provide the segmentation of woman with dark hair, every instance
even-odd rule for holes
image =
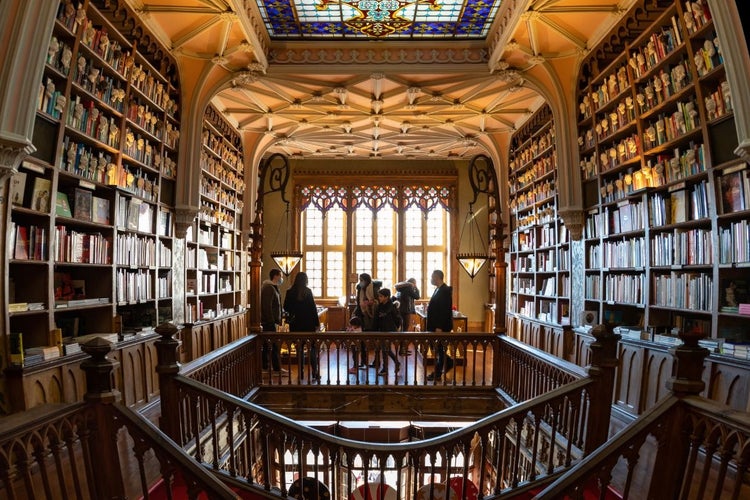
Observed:
[[[361,273],[359,276],[359,282],[357,286],[357,314],[362,320],[362,325],[363,331],[373,331],[375,311],[377,305],[372,277],[367,273]]]
[[[296,276],[293,285],[287,290],[284,302],[284,310],[289,314],[290,332],[316,332],[319,328],[319,320],[317,308],[311,291],[308,287],[308,277],[306,273],[300,271]],[[309,354],[313,380],[320,380],[317,348],[312,338],[309,347]],[[300,378],[304,379],[304,359],[303,346],[299,345],[298,354],[300,362]]]

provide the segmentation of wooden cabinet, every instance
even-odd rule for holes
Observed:
[[[81,401],[86,391],[85,373],[79,365],[88,357],[83,353],[78,353],[29,367],[12,366],[5,370],[9,398],[10,412],[24,411],[39,405],[55,403],[71,403]],[[120,391],[123,404],[132,407],[139,407],[152,401],[159,395],[158,378],[155,371],[157,363],[156,351],[154,343],[158,336],[153,334],[136,337],[113,346],[109,358],[120,363],[113,372],[115,388]]]
[[[556,325],[570,324],[570,256],[567,230],[557,214],[557,166],[554,125],[550,108],[545,104],[513,135],[509,162],[510,236],[509,267],[510,285],[508,313]]]
[[[748,224],[750,217],[750,176],[747,163],[732,154],[737,144],[730,88],[727,84],[721,52],[707,3],[685,13],[683,1],[641,16],[633,10],[622,23],[636,22],[632,38],[618,39],[626,48],[615,52],[600,47],[582,65],[578,133],[585,210],[585,308],[595,321],[644,329],[653,340],[671,336],[673,327],[703,331],[709,337],[725,340],[725,352],[747,359],[747,349],[740,345],[750,341],[750,316],[739,314],[737,304],[750,302],[750,262]]]

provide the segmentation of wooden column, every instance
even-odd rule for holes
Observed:
[[[659,437],[655,463],[671,464],[659,469],[659,474],[655,474],[652,478],[649,490],[651,498],[676,498],[679,493],[679,489],[688,460],[690,449],[690,435],[684,431],[681,423],[686,416],[684,408],[679,405],[673,410],[674,418],[664,426],[663,435]],[[702,378],[702,373],[705,359],[709,353],[708,349],[699,346],[697,342],[706,335],[699,332],[693,333],[687,332],[678,334],[683,343],[669,352],[675,357],[674,375],[667,383],[667,388],[675,397],[697,396],[704,390],[705,384]]]
[[[112,343],[98,336],[82,346],[82,350],[92,357],[80,363],[86,374],[87,391],[83,399],[90,405],[93,417],[89,422],[91,434],[87,444],[92,463],[95,468],[89,476],[95,482],[94,487],[98,498],[125,498],[125,494],[118,448],[118,428],[115,424],[112,405],[120,402],[120,392],[115,388],[113,371],[120,363],[106,357],[111,351]]]
[[[590,346],[592,357],[592,363],[587,369],[588,374],[595,382],[590,392],[589,413],[586,431],[585,450],[588,454],[607,441],[611,416],[615,371],[618,365],[617,352],[617,345],[622,336],[613,333],[608,327],[600,324],[591,329],[591,333],[596,339]]]
[[[156,368],[159,378],[161,414],[159,423],[161,430],[177,443],[182,444],[179,431],[180,427],[179,414],[179,400],[178,391],[174,379],[180,372],[179,354],[178,350],[181,342],[174,337],[180,331],[176,326],[170,323],[164,323],[154,329],[162,337],[154,343],[157,351],[158,364]]]

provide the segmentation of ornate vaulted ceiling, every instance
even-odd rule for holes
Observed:
[[[608,30],[634,0],[484,0],[357,0],[127,0],[165,45],[177,54],[183,79],[189,74],[198,85],[216,86],[212,101],[267,154],[278,152],[297,158],[467,158],[486,152],[517,127],[544,101],[537,89],[554,87],[554,74],[572,73],[577,62]],[[367,19],[381,22],[381,27],[365,26]]]

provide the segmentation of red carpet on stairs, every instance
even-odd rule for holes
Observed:
[[[189,498],[186,487],[180,474],[176,474],[172,490],[172,500],[185,500]],[[167,490],[166,485],[162,479],[153,486],[149,492],[149,500],[168,500]],[[585,490],[583,496],[583,500],[599,500],[599,488],[592,485]],[[530,500],[542,490],[537,489],[514,496],[508,496],[508,500]],[[263,497],[258,496],[246,491],[242,491],[232,488],[238,496],[236,498],[244,500],[262,500]],[[622,500],[622,496],[610,487],[605,494],[605,500]],[[199,495],[199,500],[211,500],[207,494],[203,493]],[[140,500],[144,500],[142,496]]]
[[[180,474],[175,475],[172,487],[172,500],[185,500],[189,498],[187,488]],[[169,500],[167,489],[165,481],[162,479],[153,485],[149,492],[149,500]],[[237,494],[236,499],[249,500],[261,500],[264,498],[248,492],[238,490],[230,487]],[[211,500],[209,496],[205,493],[201,493],[198,498],[201,500]]]

